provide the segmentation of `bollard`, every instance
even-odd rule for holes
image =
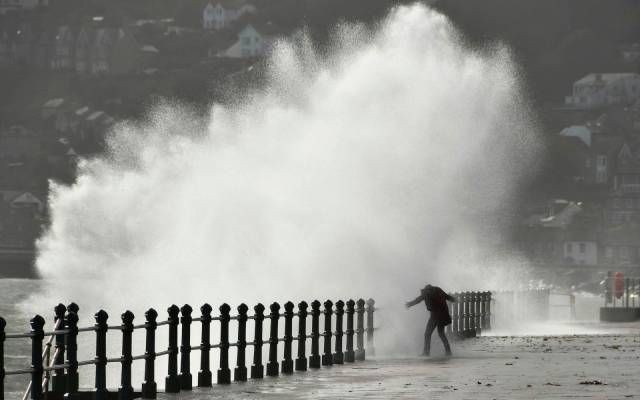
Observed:
[[[461,294],[461,325],[460,329],[462,338],[466,338],[468,334],[469,327],[468,320],[468,314],[469,310],[468,305],[468,295],[466,291]]]
[[[229,330],[230,312],[231,308],[228,304],[224,303],[219,307],[220,315],[220,345],[219,368],[217,372],[217,384],[227,384],[231,383],[231,374],[229,366]]]
[[[121,315],[122,323],[121,329],[122,333],[122,345],[121,368],[121,385],[118,391],[118,400],[128,400],[133,399],[133,389],[131,383],[131,369],[133,360],[132,357],[132,339],[134,315],[131,311],[127,311]]]
[[[108,329],[108,315],[106,311],[100,309],[94,316],[95,321],[94,330],[96,334],[96,345],[95,368],[95,400],[106,400],[108,394],[106,386],[106,367],[107,363],[106,346],[106,337]]]
[[[0,400],[4,400],[4,382],[5,378],[4,357],[4,343],[6,339],[6,334],[5,330],[6,324],[6,320],[0,316]]]
[[[321,304],[318,300],[314,300],[311,305],[312,309],[311,313],[312,317],[311,347],[311,355],[309,358],[309,368],[320,368],[320,361],[321,361],[319,353],[319,339],[320,335],[319,330],[319,324],[320,308]]]
[[[347,319],[346,340],[346,350],[344,354],[344,361],[350,363],[355,361],[355,356],[353,344],[354,328],[354,322],[355,304],[354,300],[351,299],[346,302],[347,309],[346,311]]]
[[[202,326],[201,333],[200,356],[200,369],[198,373],[197,387],[212,387],[212,373],[210,369],[210,351],[211,347],[210,340],[210,328],[212,319],[211,315],[212,309],[211,305],[206,303],[200,307],[201,313],[201,322]]]
[[[281,369],[283,374],[293,374],[292,346],[293,339],[292,332],[292,324],[294,313],[293,314],[294,304],[290,301],[284,304],[285,311],[284,314],[285,323],[284,344],[284,354]]]
[[[270,315],[270,326],[269,349],[269,360],[267,364],[267,376],[275,377],[279,375],[279,365],[277,359],[278,331],[278,323],[280,306],[277,302],[273,302],[270,307],[271,312]]]
[[[355,354],[355,358],[357,361],[361,361],[365,360],[364,339],[364,319],[365,307],[364,309],[365,302],[362,298],[357,301],[357,306],[356,310],[357,316],[357,328],[356,330],[357,346]]]
[[[370,298],[367,302],[367,310],[366,308],[367,316],[367,326],[366,330],[367,338],[367,353],[371,356],[375,356],[375,351],[373,343],[374,343],[374,321],[375,301]]]
[[[481,292],[480,295],[480,326],[481,330],[487,329],[486,328],[486,292]]]
[[[237,319],[238,321],[238,331],[237,354],[237,365],[234,371],[234,381],[239,382],[247,381],[247,372],[245,356],[246,352],[246,329],[248,306],[242,302],[237,308],[239,314]]]
[[[145,323],[145,359],[144,380],[142,384],[141,393],[143,399],[156,399],[157,395],[157,384],[155,381],[155,362],[156,358],[155,343],[155,334],[157,327],[157,318],[158,314],[156,310],[151,308],[145,312],[146,325]]]
[[[64,340],[65,336],[63,332],[55,335],[54,367],[55,366],[64,364],[65,342]],[[65,392],[65,382],[66,378],[65,373],[65,368],[57,369],[53,372],[52,383],[52,392],[62,394]],[[64,305],[60,303],[54,309],[55,315],[54,326],[58,326],[57,331],[64,331],[64,316],[67,310]],[[58,320],[61,323],[58,325]]]
[[[77,312],[79,308],[75,303],[71,303],[67,308],[67,313],[65,317],[65,327],[67,331],[65,338],[66,355],[67,373],[67,378],[65,398],[72,398],[78,391],[78,371],[77,348],[77,341],[78,329],[77,325],[78,319]]]
[[[479,310],[480,302],[480,293],[478,292],[474,292],[473,295],[473,323],[474,329],[473,336],[479,336],[481,333],[480,322],[480,308]]]
[[[264,372],[264,367],[262,363],[262,347],[263,343],[262,332],[262,328],[264,317],[265,306],[260,303],[254,306],[254,320],[255,324],[254,339],[254,343],[253,364],[251,367],[251,379],[259,379],[263,378]]]
[[[487,322],[486,329],[491,331],[492,321],[491,305],[492,301],[492,292],[487,292],[486,312]]]
[[[180,373],[179,377],[180,383],[180,390],[192,390],[192,376],[190,372],[190,354],[191,350],[190,341],[190,326],[192,322],[191,314],[193,310],[191,306],[187,304],[180,308],[181,316],[180,320],[181,324],[180,369]]]
[[[342,341],[344,333],[343,328],[344,302],[340,299],[336,304],[336,309],[335,313],[336,317],[335,347],[335,352],[333,355],[333,364],[344,364],[344,354],[342,350]]]
[[[449,311],[449,315],[452,316],[452,322],[449,324],[445,326],[445,332],[446,336],[451,337],[451,335],[453,327],[453,303],[447,303],[447,306]]]
[[[42,353],[43,347],[44,329],[43,329],[45,322],[44,318],[39,315],[37,315],[30,320],[31,330],[32,349],[31,362],[31,399],[35,400],[39,400],[43,398],[42,387],[41,383],[43,375],[43,362]]]
[[[330,300],[324,301],[324,330],[323,335],[324,353],[322,357],[322,366],[331,366],[333,362],[331,350],[331,336],[332,338],[331,322],[333,310],[332,309],[333,304]]]
[[[298,345],[297,352],[298,356],[295,362],[295,371],[307,371],[306,344],[306,328],[307,308],[308,306],[306,302],[303,301],[298,304],[298,318],[299,323],[298,334]]]
[[[178,331],[179,315],[180,309],[174,304],[168,308],[168,327],[169,331],[168,356],[168,374],[165,380],[165,393],[178,393],[180,390],[180,382],[177,371],[178,344],[177,343]]]

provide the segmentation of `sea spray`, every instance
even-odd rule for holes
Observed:
[[[177,104],[165,103],[150,111],[146,122],[121,122],[109,135],[107,155],[80,161],[77,182],[70,186],[54,185],[50,194],[52,223],[38,243],[38,267],[47,289],[29,300],[29,307],[47,307],[72,300],[80,303],[86,319],[101,307],[111,312],[114,320],[128,307],[141,318],[143,310],[152,305],[162,312],[170,304],[229,304],[374,296],[382,310],[379,317],[385,327],[406,327],[411,347],[420,340],[420,317],[400,309],[427,281],[454,290],[493,288],[512,284],[522,277],[525,262],[511,252],[502,251],[503,217],[509,214],[519,181],[529,175],[538,153],[538,136],[509,51],[498,43],[480,51],[468,48],[445,16],[419,5],[394,9],[375,29],[347,26],[337,30],[333,52],[318,55],[306,37],[275,44],[264,86],[237,99],[232,107],[215,103],[204,121]],[[407,343],[383,332],[378,337],[383,344]]]

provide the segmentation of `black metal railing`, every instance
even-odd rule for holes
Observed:
[[[275,376],[336,364],[365,360],[365,332],[367,337],[367,352],[373,354],[373,341],[375,301],[359,299],[335,302],[326,300],[323,311],[318,300],[311,302],[311,313],[307,312],[308,305],[305,301],[298,303],[298,311],[294,312],[295,305],[291,302],[284,303],[284,313],[280,313],[279,303],[270,304],[270,315],[264,316],[265,307],[261,304],[254,306],[254,315],[247,315],[248,307],[242,303],[237,308],[238,315],[230,315],[231,307],[225,303],[220,306],[218,316],[211,316],[213,309],[208,303],[200,307],[201,316],[193,319],[191,306],[187,304],[180,308],[174,305],[167,308],[167,320],[157,321],[158,313],[152,308],[145,312],[145,323],[134,325],[135,315],[130,311],[123,312],[120,325],[108,325],[109,315],[102,309],[94,315],[96,325],[81,328],[77,326],[79,308],[74,302],[66,307],[61,304],[55,307],[55,326],[52,332],[44,332],[45,319],[38,315],[30,320],[31,330],[26,334],[5,334],[6,321],[0,317],[0,400],[4,400],[4,378],[10,375],[31,374],[31,382],[24,396],[36,400],[45,398],[48,393],[64,394],[74,397],[83,397],[79,390],[79,366],[95,365],[95,387],[93,391],[83,393],[98,400],[106,399],[108,395],[106,373],[107,364],[120,363],[120,385],[117,396],[123,400],[139,397],[150,399],[156,398],[157,390],[155,363],[157,358],[167,356],[167,375],[165,381],[165,392],[174,393],[192,389],[191,351],[200,351],[200,369],[197,375],[197,387],[212,387],[211,350],[218,349],[219,365],[216,384],[231,384],[231,370],[229,364],[229,348],[236,347],[236,364],[233,376],[234,381],[247,381],[246,348],[253,345],[253,363],[250,369],[250,379],[263,378],[265,367],[262,360],[262,345],[268,344],[267,376]],[[7,339],[31,338],[31,367],[9,371],[4,370],[4,346]],[[78,334],[93,331],[96,339],[94,359],[78,361]],[[107,358],[107,335],[109,330],[120,330],[122,355],[114,358]],[[134,361],[144,360],[144,378],[139,394],[132,385],[132,369]],[[145,353],[137,355],[132,354],[133,331],[145,329]],[[168,333],[168,347],[165,351],[156,352],[156,329],[167,325]],[[191,325],[195,322],[201,324],[200,345],[191,345]],[[219,322],[219,343],[211,344],[211,325],[214,320]],[[254,321],[254,340],[247,343],[246,330],[248,320]],[[237,341],[231,343],[229,337],[230,324],[232,320],[237,322]],[[263,322],[270,319],[269,339],[263,340]],[[298,342],[295,366],[292,356],[292,343]],[[284,318],[284,337],[279,337],[279,321]],[[293,320],[298,317],[298,336],[293,335]],[[278,360],[278,348],[283,342],[283,360]],[[311,353],[307,359],[306,342],[311,339]],[[320,314],[324,315],[324,332],[320,332]],[[307,334],[307,318],[311,315],[311,333]],[[323,338],[323,355],[319,355],[319,340]],[[346,330],[343,331],[343,316],[346,315]],[[48,341],[43,352],[43,339],[48,336]],[[55,346],[54,355],[50,355],[51,346]],[[343,350],[343,340],[346,336],[346,346]],[[181,342],[178,347],[179,326]],[[332,350],[332,338],[336,341]],[[335,319],[335,330],[331,330]]]
[[[602,283],[604,294],[604,307],[627,308],[635,308],[640,307],[640,278],[626,276],[620,272],[609,272]]]
[[[451,294],[457,301],[448,303],[452,322],[446,329],[446,333],[451,336],[458,338],[466,338],[478,336],[484,331],[491,329],[491,308],[492,296],[491,292],[460,292]]]

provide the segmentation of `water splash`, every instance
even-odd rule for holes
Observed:
[[[509,210],[519,182],[534,164],[539,144],[509,51],[500,44],[480,51],[467,48],[447,18],[422,6],[396,8],[375,30],[350,25],[337,30],[333,52],[320,56],[305,37],[276,45],[265,86],[234,106],[214,105],[206,121],[175,104],[159,105],[144,123],[123,123],[110,135],[108,156],[80,162],[78,181],[72,186],[54,186],[50,195],[52,225],[39,242],[38,267],[47,284],[47,293],[39,295],[38,304],[75,300],[88,312],[103,308],[116,311],[188,302],[230,303],[372,295],[392,311],[428,281],[452,290],[498,286],[521,277],[523,260],[498,250],[502,231],[500,220]]]

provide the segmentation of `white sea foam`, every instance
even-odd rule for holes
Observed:
[[[338,29],[331,54],[318,55],[307,38],[280,42],[275,49],[264,88],[246,95],[233,106],[215,104],[204,122],[177,104],[166,103],[155,108],[144,123],[123,123],[110,135],[108,156],[81,162],[77,184],[53,187],[50,197],[52,224],[38,244],[38,267],[49,288],[35,300],[46,305],[75,300],[87,315],[102,307],[116,314],[129,307],[138,313],[150,305],[162,310],[171,303],[210,304],[356,297],[375,297],[382,308],[380,319],[399,313],[409,326],[423,323],[399,308],[428,281],[449,290],[499,287],[522,278],[524,262],[498,245],[520,180],[534,168],[540,143],[513,62],[507,48],[496,43],[481,51],[466,47],[447,18],[420,5],[396,9],[374,29],[350,26]]]

